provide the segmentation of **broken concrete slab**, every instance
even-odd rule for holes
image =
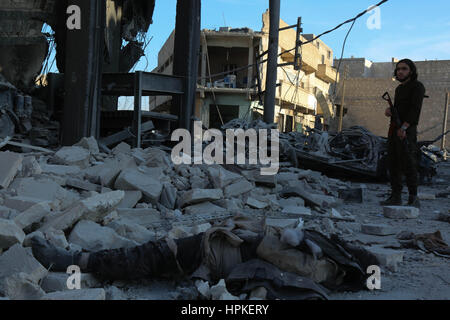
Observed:
[[[41,286],[43,290],[47,293],[55,292],[60,291],[68,291],[69,289],[67,286],[67,281],[70,275],[66,273],[60,272],[49,272],[47,276],[42,280]],[[97,288],[101,286],[101,284],[92,274],[86,273],[80,273],[80,283],[81,289]]]
[[[72,146],[68,147],[62,147],[59,151],[55,153],[54,158],[55,161],[60,164],[72,166],[77,166],[83,169],[87,168],[89,165],[90,156],[90,152],[84,148],[79,146]]]
[[[105,290],[102,288],[96,288],[94,289],[87,289],[73,290],[61,291],[49,293],[42,297],[41,300],[105,300],[106,296]]]
[[[0,152],[0,188],[7,189],[14,178],[18,172],[21,167],[23,159],[23,156],[19,154],[10,152]]]
[[[383,236],[396,234],[396,231],[391,227],[387,225],[375,224],[364,224],[362,225],[361,226],[361,232],[366,234],[373,235]]]
[[[48,229],[50,230],[46,230],[44,234],[46,239],[55,246],[60,247],[65,249],[70,246],[69,245],[65,236],[65,234],[62,230]]]
[[[192,205],[184,208],[184,213],[189,215],[208,214],[218,213],[227,211],[227,210],[219,206],[215,205],[210,202],[203,202],[203,203]]]
[[[298,223],[298,219],[286,219],[270,218],[266,218],[265,223],[266,227],[273,228],[281,229],[290,228],[294,228],[296,227]]]
[[[260,201],[251,197],[248,197],[246,203],[248,205],[253,208],[258,209],[263,209],[269,206],[269,204],[265,202]]]
[[[106,225],[107,227],[112,229],[119,235],[123,237],[136,242],[140,244],[143,244],[149,241],[156,241],[156,235],[152,232],[148,230],[144,227],[140,225],[125,219],[118,219]]]
[[[0,219],[0,249],[7,249],[16,244],[22,244],[25,238],[25,234],[19,226],[12,220]]]
[[[252,184],[248,181],[244,179],[237,182],[231,184],[225,187],[224,192],[225,197],[230,198],[235,197],[241,195],[250,191],[254,188]]]
[[[159,200],[162,190],[163,186],[161,182],[155,179],[151,176],[143,173],[135,169],[124,169],[120,174],[117,179],[115,183],[115,188],[121,190],[138,190],[142,192],[144,196],[144,200],[156,204]]]
[[[184,207],[188,205],[209,201],[219,200],[219,199],[223,198],[223,191],[220,189],[193,189],[184,193],[180,200],[180,207]]]
[[[27,156],[23,158],[21,169],[18,174],[17,176],[22,177],[29,177],[34,175],[38,175],[42,173],[42,169],[34,156]]]
[[[53,180],[45,179],[24,178],[20,178],[14,180],[10,187],[11,189],[15,189],[17,196],[38,199],[42,202],[47,201],[52,202],[51,206],[57,209],[64,209],[68,207],[72,204],[78,199],[76,195],[66,190]]]
[[[123,192],[125,193],[123,200],[118,204],[117,208],[134,208],[138,202],[142,199],[142,192],[140,191],[127,191],[129,190]]]
[[[81,170],[80,167],[76,166],[59,165],[49,164],[41,164],[42,173],[52,174],[57,175],[63,176],[68,175],[76,175],[80,174]]]
[[[58,230],[65,230],[73,226],[77,222],[82,219],[91,220],[95,222],[101,222],[103,218],[113,211],[122,200],[124,196],[124,191],[114,191],[107,193],[99,194],[81,201],[75,205],[48,220],[46,220],[39,230],[44,232],[51,228]]]
[[[393,219],[414,219],[418,217],[419,215],[419,209],[414,207],[400,206],[386,206],[384,207],[383,208],[383,213],[385,217]]]
[[[394,272],[398,271],[398,263],[401,263],[403,261],[404,253],[403,251],[396,250],[384,248],[381,246],[372,246],[374,247],[370,247],[366,248],[367,250],[376,256],[379,261],[381,265],[386,267],[390,270]]]
[[[160,199],[160,203],[164,206],[169,209],[175,209],[175,207],[177,199],[177,190],[172,184],[168,183],[164,183],[163,188]]]
[[[50,214],[51,208],[49,202],[42,202],[36,204],[14,217],[14,221],[21,229],[25,229],[35,223],[39,223],[44,217]]]
[[[240,175],[236,173],[229,171],[218,165],[219,166],[209,166],[207,169],[208,174],[214,187],[217,188],[223,188],[227,186],[244,178]]]
[[[130,154],[131,152],[131,146],[128,144],[124,142],[122,142],[117,145],[117,146],[112,149],[112,153],[115,155],[121,154]]]
[[[298,197],[291,197],[285,199],[283,198],[279,200],[278,199],[278,203],[281,207],[292,206],[299,206],[303,207],[305,206],[305,202],[302,198]]]
[[[47,271],[33,256],[31,248],[24,248],[19,244],[15,244],[0,256],[0,279],[3,279],[12,275],[23,272],[28,275],[28,279],[35,283],[37,283],[43,278],[47,275]]]
[[[93,221],[85,220],[81,220],[76,225],[71,232],[68,239],[72,243],[77,244],[86,250],[94,252],[108,249],[127,248],[133,247],[140,244],[120,236],[111,228],[101,226]]]
[[[160,212],[155,209],[151,208],[147,208],[143,209],[116,209],[119,219],[124,219],[142,226],[145,228],[151,227],[152,225],[161,221],[161,216]]]
[[[73,188],[86,191],[92,191],[101,192],[102,190],[102,186],[85,181],[75,178],[67,178],[66,181],[66,186],[70,188]]]
[[[418,195],[419,200],[434,200],[436,199],[436,195],[434,194],[429,193],[425,193],[419,192]]]
[[[306,207],[296,206],[285,206],[282,211],[282,213],[292,215],[305,216],[310,216],[311,214],[311,209]]]
[[[189,180],[192,189],[207,189],[209,185],[209,180],[201,177],[197,176],[194,175],[189,178]]]
[[[22,212],[30,208],[35,205],[44,202],[40,199],[33,198],[27,197],[14,196],[12,197],[6,197],[4,201],[4,205],[9,208],[13,209],[19,212]]]
[[[38,300],[44,296],[45,294],[44,290],[36,283],[32,281],[29,276],[25,273],[17,273],[7,277],[3,281],[3,290],[4,294],[12,300]]]
[[[83,137],[79,142],[74,145],[75,146],[79,146],[84,148],[89,151],[90,151],[91,154],[98,154],[100,153],[97,141],[96,140],[92,135],[91,137],[87,138],[88,137]]]

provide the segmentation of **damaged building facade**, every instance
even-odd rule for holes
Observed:
[[[381,97],[387,90],[393,98],[395,89],[400,83],[393,78],[393,71],[398,60],[393,58],[391,62],[372,62],[364,58],[348,58],[342,60],[340,70],[344,70],[348,66],[348,76],[346,80],[345,105],[346,114],[343,119],[344,129],[356,125],[362,125],[375,134],[381,136],[387,136],[389,122],[384,115],[387,104]],[[450,90],[450,60],[430,60],[426,61],[415,61],[419,76],[418,80],[424,84],[428,98],[423,100],[422,115],[418,128],[418,139],[428,141],[432,140],[442,134],[444,114],[446,99],[446,92]],[[450,147],[449,142],[447,138],[446,149]],[[336,101],[341,101],[341,92]],[[333,65],[337,65],[340,61],[336,60]],[[447,129],[450,124],[447,118]]]
[[[268,50],[269,12],[263,14],[263,27],[260,33],[247,28],[236,29],[222,28],[218,30],[201,30],[201,54],[199,66],[195,115],[207,128],[218,128],[232,119],[239,118],[249,121],[262,118],[263,112],[261,93],[265,91],[266,79],[266,68],[260,55]],[[304,131],[306,127],[314,127],[317,115],[321,115],[326,126],[334,116],[333,107],[329,97],[330,85],[336,81],[336,71],[332,66],[333,52],[322,40],[318,39],[302,47],[302,70],[296,71],[291,64],[278,69],[276,97],[274,122],[278,124],[278,128],[281,132]],[[173,53],[174,33],[172,33],[162,47],[158,55],[158,66],[152,71],[172,75],[173,67]],[[288,51],[296,40],[296,30],[288,29],[279,32],[279,52]],[[171,103],[171,97],[155,97],[150,99],[150,110],[159,111],[167,110]],[[286,52],[278,57],[278,64],[293,62],[294,52]],[[313,34],[303,34],[300,40],[304,42],[314,38]],[[280,19],[280,29],[289,26]]]

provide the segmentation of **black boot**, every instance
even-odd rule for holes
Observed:
[[[408,203],[407,204],[408,206],[412,206],[418,208],[420,208],[420,203],[419,199],[417,195],[409,195]]]
[[[80,252],[74,252],[68,251],[62,248],[58,248],[43,238],[38,236],[34,236],[31,240],[32,250],[34,256],[43,266],[52,271],[59,271],[66,272],[68,267],[71,265],[80,265],[80,261],[82,253]]]
[[[401,206],[402,204],[401,195],[396,193],[392,193],[390,197],[386,200],[380,202],[380,205],[385,206]]]

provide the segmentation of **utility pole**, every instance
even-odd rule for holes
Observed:
[[[338,132],[341,132],[343,127],[343,118],[344,108],[345,90],[345,84],[349,70],[347,65],[344,72],[343,79],[343,85],[342,90],[341,103],[339,115],[339,119]]]
[[[448,91],[446,91],[445,104],[444,111],[443,126],[442,133],[444,134],[442,138],[441,145],[441,150],[444,151],[444,158],[446,161],[447,156],[446,147],[446,140],[445,133],[447,130],[447,124],[448,112],[450,96],[450,92]]]
[[[266,83],[264,103],[264,121],[269,124],[273,124],[274,120],[275,101],[276,89],[277,76],[278,62],[279,33],[280,11],[280,0],[270,0],[269,8],[270,20],[269,38],[268,59],[266,77]]]

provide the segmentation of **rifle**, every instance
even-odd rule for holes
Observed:
[[[394,123],[394,126],[398,129],[402,128],[402,123],[397,110],[394,106],[390,97],[389,92],[385,92],[383,96],[381,97],[386,101],[387,101],[390,107],[391,115],[391,127]],[[402,140],[401,140],[405,148],[407,152],[408,150],[408,142],[406,138]],[[393,135],[396,135],[396,132],[394,131]]]

